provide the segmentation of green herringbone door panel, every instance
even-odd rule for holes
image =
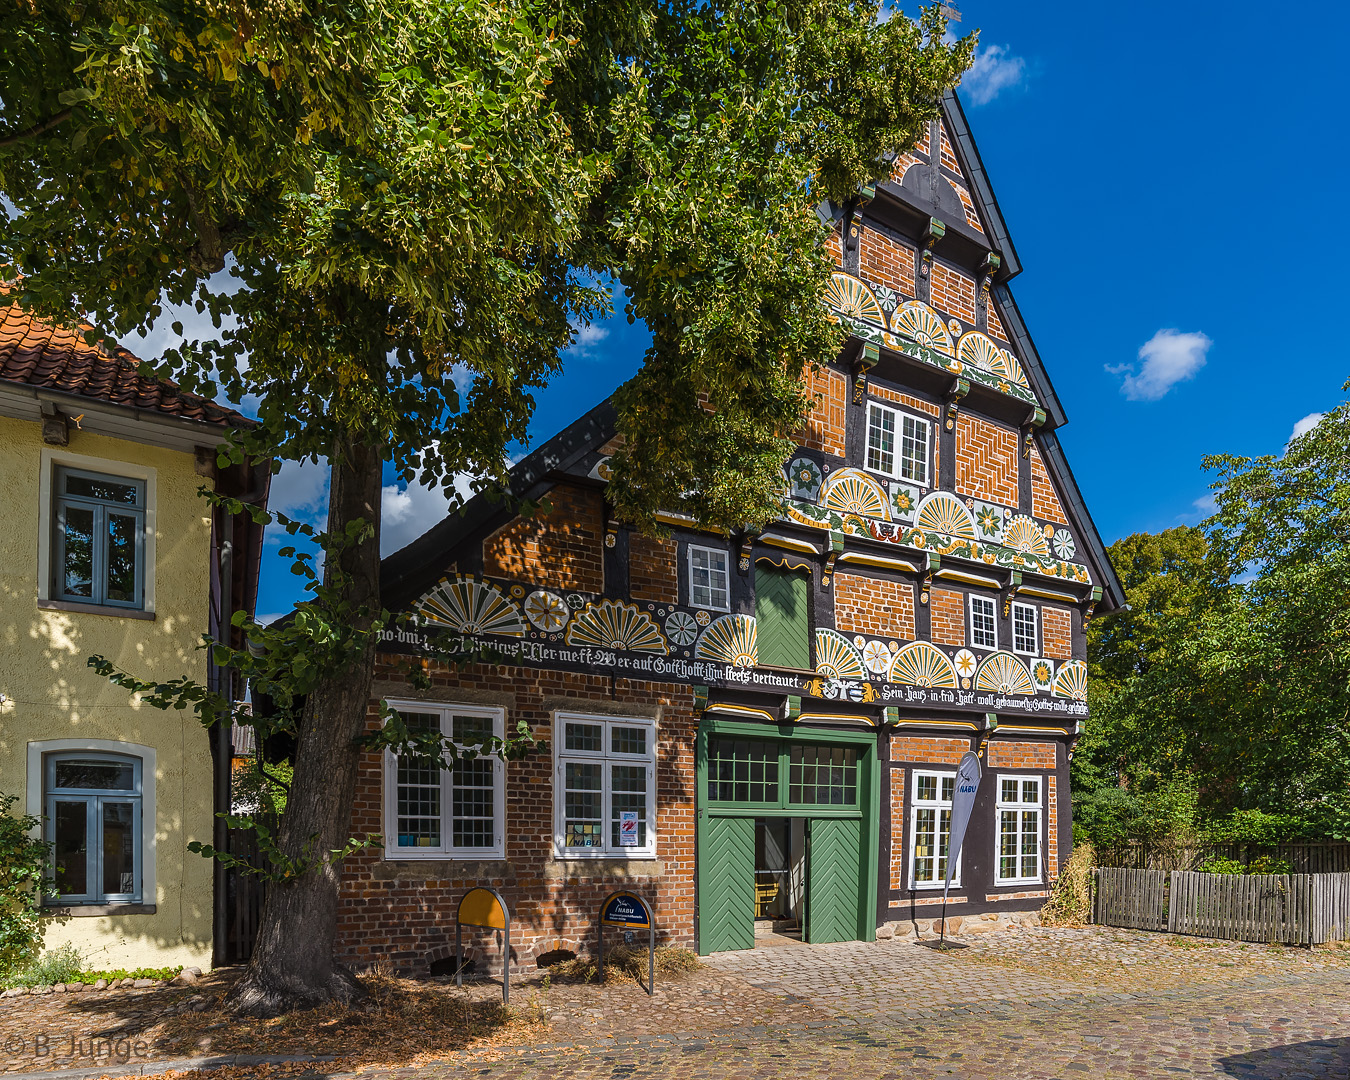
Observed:
[[[810,655],[809,578],[803,573],[756,565],[756,606],[758,653],[760,665],[810,669]]]
[[[862,824],[860,819],[817,819],[808,820],[807,907],[806,939],[811,943],[857,940],[859,935]]]
[[[701,953],[754,948],[754,878],[755,864],[754,819],[749,817],[712,817],[707,820],[699,853],[699,947]]]

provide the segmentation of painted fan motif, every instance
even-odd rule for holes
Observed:
[[[461,577],[442,582],[424,596],[415,607],[417,614],[428,623],[448,627],[459,633],[522,637],[527,630],[518,608],[496,586],[471,578]]]
[[[876,296],[865,282],[851,275],[835,272],[826,288],[826,303],[844,315],[864,319],[884,326],[886,320]]]
[[[925,304],[919,301],[909,301],[892,316],[891,325],[892,330],[911,338],[920,345],[953,356],[953,344],[949,333],[941,318]]]
[[[696,649],[696,656],[741,667],[753,667],[758,665],[757,637],[757,621],[749,615],[734,614],[721,616],[704,630]]]
[[[1006,366],[1005,375],[1013,382],[1025,388],[1030,389],[1023,369],[1016,357],[1009,351],[1003,350]]]
[[[1006,366],[1002,357],[1002,350],[987,336],[977,331],[973,331],[964,335],[960,340],[956,356],[963,362],[984,371],[1006,374]]]
[[[973,518],[966,506],[952,494],[945,492],[933,492],[920,503],[916,525],[921,529],[942,533],[963,539],[976,540],[976,535]]]
[[[1022,514],[1011,518],[1004,532],[1002,543],[1006,546],[1018,551],[1045,557],[1049,556],[1049,546],[1043,527],[1032,519]]]
[[[1054,696],[1070,698],[1077,701],[1086,701],[1088,676],[1086,663],[1080,660],[1072,660],[1063,664],[1054,679],[1053,692]]]
[[[890,667],[892,660],[892,655],[885,643],[877,640],[872,640],[865,643],[862,650],[863,663],[869,672],[885,677]]]
[[[567,622],[571,614],[562,598],[556,594],[545,590],[536,590],[525,600],[524,607],[526,616],[534,627],[542,632],[553,633],[559,631]]]
[[[566,642],[571,645],[586,645],[609,649],[666,654],[669,650],[663,635],[650,617],[633,605],[613,600],[601,600],[588,605],[574,617],[566,635]]]
[[[887,497],[880,485],[862,472],[852,469],[840,469],[833,475],[824,491],[823,505],[841,514],[856,514],[862,516],[888,519]]]
[[[996,652],[987,657],[981,666],[976,681],[977,689],[1003,693],[1034,694],[1035,688],[1029,673],[1020,660],[1008,653]]]
[[[958,685],[955,670],[947,656],[930,643],[921,641],[908,644],[896,652],[890,671],[890,681],[929,688],[954,688]]]
[[[862,660],[852,643],[837,631],[822,628],[815,630],[816,663],[814,671],[828,678],[839,679],[865,679],[865,674]]]
[[[692,644],[698,633],[698,626],[693,616],[686,612],[677,610],[671,613],[665,622],[665,630],[668,637],[673,644],[682,647],[686,647]]]

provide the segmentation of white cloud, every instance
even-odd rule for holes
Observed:
[[[452,505],[440,487],[427,487],[417,483],[401,487],[397,484],[387,485],[382,488],[381,543],[381,556],[395,552],[413,541],[446,517]],[[463,500],[471,497],[470,480],[467,475],[457,475],[454,482],[455,489]]]
[[[1156,401],[1165,396],[1177,383],[1191,379],[1205,365],[1207,353],[1213,342],[1207,335],[1197,332],[1181,332],[1175,329],[1161,329],[1139,349],[1138,358],[1143,362],[1142,367],[1136,370],[1136,364],[1108,365],[1104,369],[1112,374],[1124,374],[1121,390],[1127,399],[1133,401]]]
[[[1194,500],[1193,504],[1196,513],[1203,517],[1207,517],[1213,514],[1217,509],[1217,495],[1212,492]]]
[[[1321,412],[1313,412],[1296,421],[1284,450],[1297,438],[1316,427],[1326,414]]]
[[[583,359],[593,356],[597,347],[609,336],[610,331],[604,326],[593,324],[581,324],[573,322],[573,342],[567,351],[573,356]]]
[[[283,462],[280,472],[272,477],[268,505],[270,509],[310,523],[321,521],[326,514],[329,494],[329,465],[324,459],[317,462],[288,460]]]
[[[1008,46],[992,44],[976,50],[970,69],[963,76],[960,85],[964,97],[972,106],[981,106],[990,103],[1004,91],[1022,83],[1026,70],[1026,62],[1022,57],[1011,55]]]

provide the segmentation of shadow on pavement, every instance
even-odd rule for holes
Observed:
[[[1350,1038],[1335,1038],[1289,1044],[1220,1058],[1217,1062],[1225,1075],[1246,1080],[1293,1080],[1297,1078],[1311,1080],[1343,1080],[1350,1075]]]

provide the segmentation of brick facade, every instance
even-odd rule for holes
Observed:
[[[1014,507],[1018,505],[1018,432],[971,415],[963,413],[957,417],[955,482],[957,491],[961,494]]]
[[[1070,610],[1046,605],[1042,609],[1042,641],[1044,656],[1056,659],[1070,659],[1072,655],[1072,636],[1073,616]]]
[[[1018,769],[1055,769],[1057,760],[1057,744],[1051,742],[1029,741],[1014,741],[998,738],[989,741],[987,752],[987,759],[989,768]]]
[[[995,303],[991,300],[987,307],[987,328],[989,335],[1007,344],[1009,340],[1005,331]]]
[[[912,247],[902,243],[875,229],[868,229],[864,235],[860,249],[860,264],[861,276],[870,282],[887,285],[905,297],[912,299],[915,295],[915,253]]]
[[[941,408],[936,404],[873,382],[869,382],[868,393],[872,396],[938,418],[941,414]]]
[[[1040,518],[1067,525],[1068,520],[1041,456],[1038,448],[1033,446],[1030,456],[1033,515]]]
[[[952,590],[934,588],[930,595],[931,623],[931,640],[940,644],[962,646],[966,644],[965,625],[965,599],[962,593]]]
[[[908,641],[914,639],[914,588],[910,583],[849,573],[837,573],[834,578],[835,627],[841,631],[851,634],[859,633]]]
[[[603,591],[602,541],[604,532],[602,495],[597,490],[559,484],[548,495],[549,510],[533,518],[518,518],[491,535],[483,544],[483,568],[486,575],[533,582],[545,587],[578,590],[598,593]]]
[[[814,397],[815,406],[809,417],[803,437],[803,445],[841,458],[845,456],[846,412],[848,397],[847,381],[843,374],[825,367],[815,370],[808,368],[805,376],[809,393]]]
[[[891,738],[890,751],[892,760],[910,763],[936,763],[955,766],[960,762],[961,756],[972,748],[969,739],[910,735],[896,735]]]
[[[906,886],[906,869],[908,845],[902,842],[906,832],[906,812],[907,770],[900,768],[888,769],[891,831],[889,869],[891,890],[900,890]]]
[[[941,311],[965,320],[968,324],[974,324],[976,319],[975,307],[976,293],[975,282],[971,277],[934,259],[931,271],[931,304]]]
[[[677,544],[673,539],[653,537],[634,532],[630,537],[629,552],[630,595],[632,599],[662,603],[674,603],[678,601]]]

